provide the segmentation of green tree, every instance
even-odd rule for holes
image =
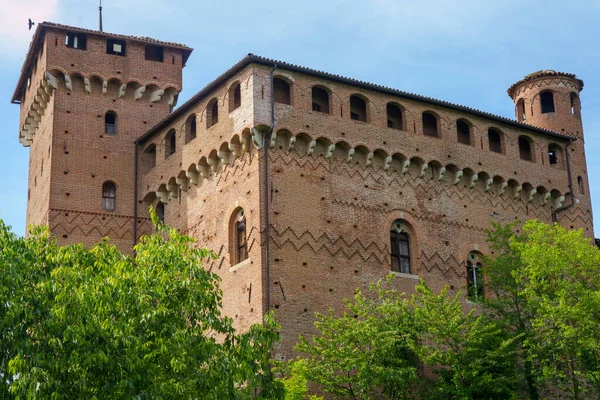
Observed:
[[[282,385],[271,376],[269,353],[278,337],[274,320],[269,314],[264,324],[252,326],[246,334],[236,334],[231,321],[220,314],[222,292],[218,289],[219,277],[202,267],[202,261],[215,255],[206,250],[193,248],[192,240],[161,224],[157,234],[143,237],[135,248],[136,258],[121,254],[116,248],[104,242],[88,250],[82,245],[58,246],[45,228],[34,228],[29,239],[17,238],[0,220],[0,373],[4,378],[0,383],[0,398],[90,398],[154,398],[200,398],[209,399],[282,398]]]

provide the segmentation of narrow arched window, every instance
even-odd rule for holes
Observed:
[[[113,111],[107,111],[105,115],[105,134],[108,135],[116,135],[117,131],[116,127],[117,117],[115,112]]]
[[[147,146],[142,155],[142,170],[144,174],[156,166],[156,145],[154,144],[150,144],[152,145]]]
[[[439,137],[438,130],[438,122],[437,117],[433,114],[429,112],[425,112],[422,114],[423,132],[424,136]]]
[[[560,148],[558,145],[554,144],[550,144],[548,147],[548,152],[549,164],[552,165],[560,165],[561,163],[561,153]]]
[[[164,223],[165,221],[165,208],[164,203],[163,203],[159,201],[156,206],[155,212],[159,222]]]
[[[572,114],[574,115],[579,113],[580,111],[580,103],[579,98],[577,94],[572,92],[570,95],[571,113]]]
[[[274,78],[273,80],[274,100],[275,102],[283,104],[291,105],[291,91],[290,86],[288,82],[280,78]]]
[[[366,103],[364,99],[358,96],[354,95],[350,97],[351,119],[359,121],[367,122],[367,118]]]
[[[526,121],[525,108],[525,104],[524,99],[519,99],[517,103],[517,119],[519,122],[523,122]]]
[[[109,211],[114,211],[116,208],[116,187],[115,183],[110,181],[103,182],[102,191],[102,208]]]
[[[410,245],[410,237],[405,225],[402,221],[395,221],[392,225],[390,232],[391,258],[391,269],[392,271],[410,274],[411,272]]]
[[[502,148],[501,133],[495,129],[491,128],[489,129],[488,130],[488,135],[489,149],[490,151],[498,153],[502,153]]]
[[[470,145],[471,143],[470,132],[470,127],[468,123],[463,120],[457,120],[456,124],[457,134],[457,140],[458,142],[463,144]]]
[[[520,158],[524,160],[531,161],[533,160],[532,153],[531,144],[529,140],[525,137],[521,135],[518,139],[519,151]]]
[[[580,196],[585,194],[584,187],[583,178],[580,176],[578,176],[577,180],[578,184],[578,188]]]
[[[197,132],[197,127],[196,116],[197,115],[193,114],[187,118],[185,125],[185,142],[187,143],[196,138]]]
[[[176,152],[176,136],[175,131],[176,130],[173,129],[169,130],[165,138],[165,158],[169,158],[168,157]]]
[[[319,87],[312,87],[312,110],[317,112],[321,112],[329,115],[329,95],[327,91]]]
[[[484,296],[484,282],[482,272],[482,265],[477,254],[471,253],[467,262],[466,270],[467,280],[467,288],[468,300],[476,302],[483,300]]]
[[[238,81],[230,87],[229,92],[229,112],[231,112],[241,106],[241,85]]]
[[[403,129],[403,119],[402,110],[396,105],[392,103],[388,103],[386,108],[387,110],[387,124],[388,128],[396,129],[401,130]]]
[[[553,93],[550,91],[545,91],[540,94],[541,109],[541,113],[550,113],[555,112],[555,109],[553,97]]]
[[[241,209],[235,214],[234,231],[235,238],[234,243],[234,264],[240,263],[248,258],[248,251],[246,229],[246,220],[244,212],[245,210]]]
[[[207,128],[209,128],[214,125],[218,123],[218,99],[214,98],[209,102],[207,106],[206,111],[207,119],[206,117],[207,124]]]

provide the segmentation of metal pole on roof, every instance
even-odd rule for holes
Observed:
[[[100,1],[99,6],[99,31],[102,32],[103,32],[102,14],[102,0],[98,0]]]

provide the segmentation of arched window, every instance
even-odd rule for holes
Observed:
[[[364,99],[358,96],[354,95],[350,97],[351,119],[359,121],[367,122],[367,118],[366,103]]]
[[[570,95],[571,113],[572,114],[578,114],[580,111],[580,101],[578,95],[575,93],[573,91]]]
[[[578,176],[577,180],[579,193],[580,195],[584,195],[585,194],[584,187],[583,178],[580,176]]]
[[[248,257],[248,250],[246,230],[246,221],[245,214],[243,209],[239,209],[234,215],[233,222],[233,257],[232,264],[237,264],[247,259]]]
[[[229,112],[231,112],[241,106],[241,85],[238,81],[230,87],[229,92]]]
[[[172,130],[169,130],[165,138],[165,158],[169,158],[168,157],[176,152],[176,134],[174,129],[170,129]]]
[[[321,112],[329,115],[329,95],[327,91],[322,88],[318,87],[312,87],[312,110],[317,112]]]
[[[102,191],[102,208],[109,211],[114,211],[116,208],[116,186],[114,182],[110,181],[103,182]]]
[[[392,225],[390,230],[391,260],[391,269],[392,271],[410,274],[411,272],[410,247],[410,238],[406,223],[401,220],[396,220]]]
[[[525,109],[525,104],[524,99],[519,99],[517,103],[517,119],[519,122],[523,122],[526,120]]]
[[[113,111],[107,111],[105,115],[105,134],[108,135],[116,135],[117,131],[116,126],[117,117],[115,112]]]
[[[481,268],[482,268],[482,264],[480,260],[480,256],[476,253],[470,253],[468,257],[466,269],[467,281],[467,289],[468,299],[475,302],[483,300],[484,296],[484,282],[482,273]]]
[[[466,121],[458,119],[456,123],[457,134],[457,138],[458,142],[463,144],[470,145],[471,145],[470,131],[470,127],[468,123]]]
[[[559,146],[555,144],[550,144],[548,147],[548,152],[549,164],[552,165],[560,165],[561,163],[561,151]]]
[[[185,143],[187,143],[196,138],[197,132],[197,127],[196,116],[197,115],[193,114],[187,118],[185,125]]]
[[[273,80],[274,100],[275,102],[283,104],[291,105],[291,91],[290,86],[287,81],[280,78],[274,78]]]
[[[142,169],[143,173],[145,173],[152,169],[156,164],[156,145],[154,144],[149,144],[151,145],[147,146],[142,155]]]
[[[161,223],[164,223],[165,221],[165,204],[159,201],[156,206],[155,212],[158,219]]]
[[[422,114],[423,132],[424,136],[438,137],[438,124],[437,117],[433,114],[429,112],[425,112]]]
[[[555,109],[553,97],[553,93],[550,91],[545,91],[540,94],[541,109],[541,113],[548,113],[555,112]]]
[[[503,153],[502,146],[501,133],[497,130],[493,128],[489,128],[491,129],[488,129],[488,134],[489,150],[493,152],[499,153]]]
[[[214,125],[218,123],[218,99],[214,98],[208,103],[206,110],[206,116],[207,128],[209,128]]]
[[[387,124],[388,128],[403,130],[404,128],[403,123],[403,119],[402,110],[396,105],[392,103],[388,103],[386,109],[387,107]]]
[[[531,143],[529,139],[523,136],[518,137],[519,153],[521,159],[529,161],[533,161]]]

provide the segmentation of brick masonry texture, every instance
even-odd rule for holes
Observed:
[[[248,57],[172,113],[172,100],[181,87],[182,49],[165,46],[164,63],[144,60],[144,44],[127,40],[127,57],[106,54],[103,33],[88,34],[87,51],[65,47],[65,28],[47,28],[41,50],[28,56],[38,59],[30,84],[21,97],[21,126],[26,126],[37,91],[45,85],[45,71],[58,79],[30,146],[28,223],[47,224],[62,244],[80,242],[90,246],[105,237],[125,252],[130,252],[135,237],[152,231],[147,209],[163,204],[165,222],[196,239],[195,245],[211,249],[218,257],[205,265],[222,278],[223,310],[241,330],[260,321],[267,310],[273,309],[282,328],[277,358],[291,357],[298,334],[312,335],[314,312],[343,311],[343,300],[387,275],[391,269],[390,227],[400,220],[410,237],[410,274],[395,273],[393,285],[409,294],[420,277],[437,291],[447,284],[454,293],[466,287],[466,260],[470,253],[491,254],[483,239],[491,220],[506,222],[535,218],[547,222],[557,221],[569,229],[583,228],[589,238],[593,231],[579,95],[584,84],[573,75],[554,72],[528,76],[508,91],[516,106],[517,123],[445,103],[369,87],[280,63],[273,76],[289,88],[289,102],[278,88],[275,92],[275,127],[271,133],[271,64]],[[240,209],[245,212],[249,259],[239,263],[235,258],[235,219]],[[102,210],[102,183],[107,180],[117,184],[116,210]],[[325,90],[328,113],[314,111],[313,86]],[[117,135],[104,135],[104,114],[110,110],[117,113]],[[423,112],[435,116],[436,137],[424,135]],[[555,112],[541,113],[541,93],[551,91]],[[467,144],[458,142],[457,123],[460,119],[468,127]],[[500,152],[490,151],[489,129],[500,136]],[[361,98],[366,109],[351,109],[352,98]],[[398,107],[401,117],[388,115],[388,103]],[[571,204],[568,165],[572,176],[573,207],[561,208]],[[269,132],[267,156],[261,140]],[[549,148],[554,150],[557,163],[550,163]],[[351,119],[364,111],[366,122]],[[266,249],[267,211],[269,224],[268,253]],[[165,90],[159,101],[151,94]]]

